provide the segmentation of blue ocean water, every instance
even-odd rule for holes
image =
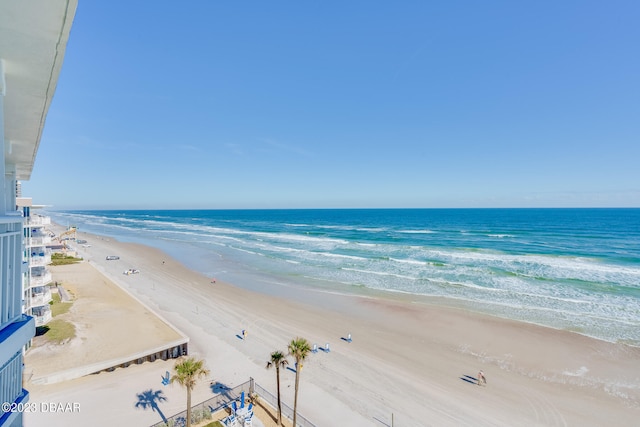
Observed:
[[[85,211],[46,212],[59,224],[76,226],[82,231],[112,236],[125,241],[134,241],[160,248],[202,273],[257,290],[267,283],[298,287],[306,286],[329,292],[363,292],[375,290],[441,297],[452,304],[499,316],[573,331],[609,341],[640,345],[640,209],[343,209],[339,210],[213,210]]]

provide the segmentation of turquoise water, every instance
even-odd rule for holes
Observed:
[[[126,241],[136,241],[160,248],[202,273],[258,290],[269,283],[292,287],[309,286],[329,292],[361,292],[371,289],[443,297],[452,303],[503,317],[574,331],[605,340],[640,345],[640,209],[389,209],[345,210],[262,210],[82,211],[48,212],[55,221],[63,225],[76,225],[82,231],[110,235]]]

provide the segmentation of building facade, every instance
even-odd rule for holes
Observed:
[[[29,392],[23,388],[23,349],[35,334],[36,319],[22,312],[26,306],[40,300],[24,301],[23,277],[30,269],[29,263],[24,263],[24,241],[23,214],[17,209],[16,192],[19,180],[29,180],[34,164],[48,110],[56,87],[77,5],[77,0],[0,0],[0,141],[2,148],[0,152],[0,404],[0,427],[14,427],[23,425],[20,406],[29,401]],[[44,301],[45,295],[35,293]],[[34,245],[38,240],[30,240]],[[32,246],[31,250],[40,246]]]
[[[17,205],[23,216],[23,235],[24,239],[23,260],[23,305],[24,313],[34,318],[36,327],[45,325],[52,317],[50,305],[52,298],[50,286],[52,282],[52,277],[47,267],[51,262],[51,250],[46,247],[51,244],[52,238],[46,227],[51,224],[50,217],[44,216],[34,212],[34,207],[29,198],[17,198]]]

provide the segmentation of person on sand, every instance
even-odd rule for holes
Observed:
[[[482,370],[480,370],[478,374],[478,385],[482,385],[486,386],[486,378]]]

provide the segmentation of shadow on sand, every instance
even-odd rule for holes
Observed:
[[[386,422],[376,417],[373,417],[374,420],[379,422],[380,424],[385,426],[388,427],[392,427],[391,424],[389,424]]]
[[[463,375],[460,379],[469,383],[476,385],[478,385],[478,379],[472,376],[468,375]]]
[[[218,382],[213,382],[213,380],[210,384],[210,388],[213,394],[220,394],[226,398],[230,400],[232,400],[234,397],[231,396],[229,392],[233,389],[231,388],[225,384]]]
[[[136,394],[137,401],[135,405],[136,408],[141,408],[145,410],[149,408],[154,412],[158,412],[163,422],[167,424],[167,420],[165,416],[158,406],[158,403],[166,401],[167,399],[163,394],[163,390],[155,390],[150,389]]]

